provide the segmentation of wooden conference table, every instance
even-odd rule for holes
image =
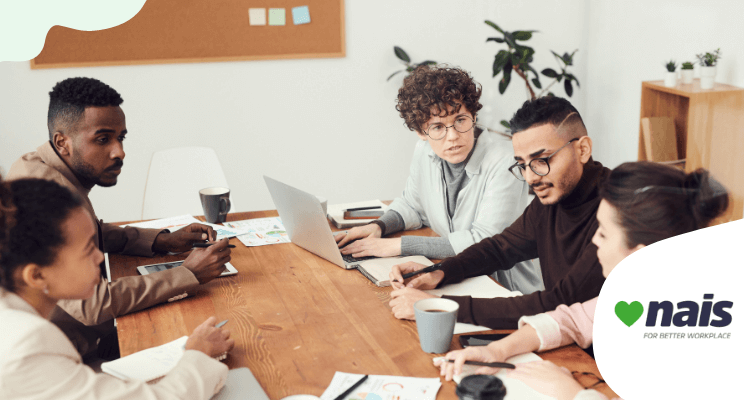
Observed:
[[[415,322],[398,320],[392,314],[388,305],[391,289],[377,287],[355,270],[345,270],[293,244],[280,244],[256,247],[247,247],[233,238],[232,263],[238,271],[237,275],[216,279],[201,287],[194,296],[117,318],[121,356],[165,343],[190,334],[195,327],[212,315],[219,320],[230,319],[227,325],[236,344],[225,361],[229,368],[249,367],[272,400],[295,394],[311,394],[319,396],[327,387],[336,371],[352,373],[420,377],[439,377],[439,370],[432,365],[433,355],[425,353],[420,349]],[[539,354],[540,356],[572,371],[599,373],[594,361],[576,345]],[[184,256],[164,256],[152,258],[110,255],[112,277],[135,275],[137,265],[179,260]],[[228,221],[277,216],[276,210],[228,214]],[[444,382],[436,399],[456,399],[454,382]],[[425,236],[437,236],[429,228],[407,233]],[[605,383],[594,388],[611,397],[615,395]],[[585,377],[580,381],[586,385],[592,385],[597,379]],[[461,348],[455,335],[450,349]]]

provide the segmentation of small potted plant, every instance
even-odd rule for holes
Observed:
[[[676,86],[677,76],[676,70],[677,64],[673,59],[666,64],[667,72],[664,82],[665,87],[672,87]]]
[[[682,83],[685,84],[690,84],[693,82],[694,74],[694,67],[692,62],[683,62],[681,66],[681,71],[680,71]]]
[[[701,67],[700,70],[700,85],[701,89],[712,89],[714,85],[716,72],[716,66],[720,57],[720,48],[714,51],[696,55],[699,61]]]

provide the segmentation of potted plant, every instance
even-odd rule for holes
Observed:
[[[410,58],[408,54],[401,48],[397,46],[394,46],[394,50],[395,56],[403,62],[406,69],[397,71],[390,75],[387,79],[389,81],[392,77],[401,72],[406,72],[409,74],[413,71],[420,66],[425,65],[433,65],[438,64],[434,61],[428,60],[418,63],[413,63]]]
[[[716,69],[717,61],[721,58],[720,53],[720,48],[714,51],[696,55],[699,61],[701,67],[700,70],[700,85],[701,89],[712,89],[715,81]]]
[[[694,75],[694,71],[693,69],[694,67],[692,62],[683,62],[681,66],[681,71],[680,71],[682,83],[685,84],[691,84],[693,81]]]
[[[677,76],[676,69],[678,64],[674,60],[671,60],[666,64],[667,72],[664,82],[665,87],[672,87],[676,86]]]
[[[578,49],[570,53],[566,52],[562,55],[552,51],[559,69],[546,68],[541,71],[542,75],[553,80],[544,88],[540,81],[540,76],[535,68],[531,65],[535,51],[532,47],[527,46],[523,43],[531,38],[535,30],[506,31],[491,21],[486,19],[485,23],[500,33],[503,37],[488,37],[486,43],[491,41],[501,44],[505,44],[508,48],[499,50],[495,57],[492,68],[493,78],[502,75],[498,85],[499,93],[503,94],[510,83],[512,72],[524,81],[527,97],[533,100],[540,97],[554,95],[549,90],[553,85],[562,81],[565,92],[568,97],[573,96],[574,84],[579,87],[579,80],[567,70],[573,65],[573,58]],[[505,128],[510,129],[509,123],[503,119],[501,123]],[[533,84],[536,89],[541,91],[537,92],[533,88]]]

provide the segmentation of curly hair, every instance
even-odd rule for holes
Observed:
[[[404,79],[403,85],[398,92],[396,109],[404,120],[407,127],[412,131],[423,132],[425,123],[433,116],[444,116],[454,114],[460,111],[460,106],[464,106],[466,110],[475,115],[483,106],[479,101],[482,91],[481,85],[475,82],[469,74],[461,69],[438,66],[431,67],[426,65],[419,67]],[[447,113],[447,106],[453,107],[452,113]]]
[[[37,179],[20,179],[8,182],[0,182],[0,286],[10,290],[14,290],[13,275],[15,270],[20,267],[32,263],[43,267],[51,264],[55,261],[58,248],[65,243],[61,226],[73,210],[83,205],[82,200],[69,190],[52,181]]]
[[[79,77],[66,79],[56,84],[50,93],[50,101],[47,122],[50,140],[55,132],[61,127],[69,128],[74,126],[81,118],[86,107],[99,107],[118,106],[124,102],[118,92],[98,79]]]

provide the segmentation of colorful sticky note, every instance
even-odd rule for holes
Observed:
[[[269,26],[278,26],[286,24],[286,17],[284,8],[270,8],[268,13],[269,21]]]
[[[266,8],[249,8],[249,25],[255,26],[266,25]]]
[[[309,10],[308,6],[301,6],[292,8],[293,24],[297,25],[310,23],[310,19]]]

